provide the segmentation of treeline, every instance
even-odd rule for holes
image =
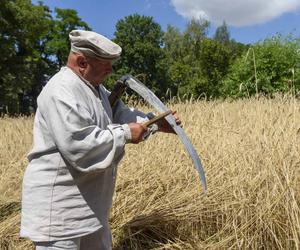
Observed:
[[[168,98],[174,96],[179,96],[183,98],[233,98],[246,97],[257,94],[271,95],[276,92],[297,92],[300,87],[300,47],[299,38],[294,36],[284,37],[278,35],[252,45],[247,45],[239,43],[230,38],[230,34],[226,22],[217,28],[212,38],[207,35],[211,24],[205,20],[193,20],[188,23],[184,32],[170,25],[164,33],[161,28],[151,17],[135,14],[119,20],[116,25],[114,41],[123,48],[122,57],[113,63],[115,71],[108,79],[107,86],[112,86],[117,79],[125,74],[131,74],[139,78],[160,97]],[[0,0],[0,51],[1,55],[0,68],[0,112],[6,112],[10,114],[30,114],[36,109],[36,97],[49,78],[65,64],[70,48],[68,35],[71,30],[76,29],[91,30],[89,26],[80,18],[75,10],[55,8],[54,12],[41,2],[37,5],[33,5],[30,0]]]
[[[0,107],[6,112],[10,114],[16,114],[20,113],[27,114],[34,111],[36,107],[36,98],[50,76],[60,68],[64,63],[68,54],[69,48],[68,34],[71,30],[76,28],[89,29],[88,25],[79,18],[75,10],[56,9],[54,14],[49,8],[41,3],[36,6],[32,4],[30,0],[0,0],[0,53],[1,57],[0,66]]]

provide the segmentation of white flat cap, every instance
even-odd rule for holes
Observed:
[[[71,51],[84,54],[92,57],[96,57],[102,59],[111,60],[116,59],[120,57],[122,51],[121,47],[107,38],[97,33],[91,31],[79,30],[74,30],[70,32],[69,36],[71,44]]]

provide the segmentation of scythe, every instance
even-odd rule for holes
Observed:
[[[109,98],[112,107],[127,87],[131,89],[141,96],[160,113],[168,112],[168,109],[156,95],[142,83],[137,79],[130,75],[126,75],[121,78],[117,83]],[[200,177],[200,179],[205,193],[207,191],[207,187],[205,173],[199,157],[196,151],[191,142],[185,133],[182,127],[178,126],[175,121],[175,119],[172,114],[168,114],[165,118],[170,125],[171,125],[183,144],[186,150],[191,158],[194,165]]]

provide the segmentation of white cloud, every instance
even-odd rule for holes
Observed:
[[[244,26],[267,22],[279,16],[284,13],[295,11],[300,5],[300,0],[171,0],[171,2],[175,8],[176,12],[182,16],[189,19],[194,18],[204,18],[218,24],[222,23],[225,20],[227,24],[239,27]]]

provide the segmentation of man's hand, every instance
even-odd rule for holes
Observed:
[[[143,140],[143,136],[147,131],[148,129],[144,124],[140,123],[129,123],[128,125],[130,129],[131,133],[131,143],[137,144]]]
[[[165,119],[164,117],[163,119],[161,119],[156,123],[158,126],[158,131],[166,133],[172,133],[176,134],[176,133],[173,128]],[[172,113],[175,118],[176,124],[182,127],[181,121],[178,117],[176,113],[176,111],[173,111]]]

